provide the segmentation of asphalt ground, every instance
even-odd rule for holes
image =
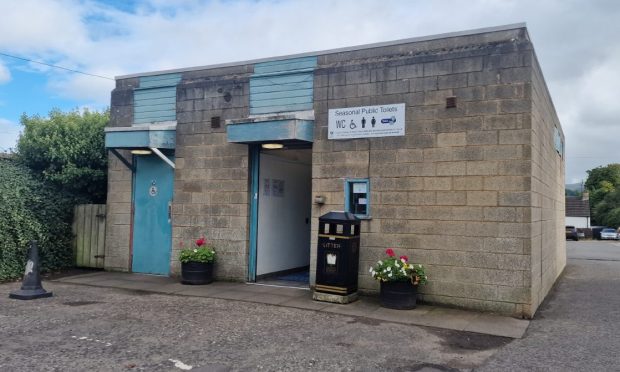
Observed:
[[[54,297],[32,301],[8,300],[8,292],[14,285],[0,285],[0,371],[178,371],[191,368],[195,371],[263,370],[286,371],[314,370],[319,371],[376,370],[432,370],[469,369],[481,364],[499,347],[511,340],[506,338],[384,322],[360,317],[336,315],[306,310],[219,299],[150,294],[125,290],[51,283],[45,283],[45,289],[54,291]]]
[[[524,338],[514,341],[497,352],[478,370],[483,371],[620,371],[620,243],[616,241],[567,241],[567,266],[562,277],[535,315]]]
[[[10,300],[7,293],[19,287],[18,283],[0,284],[0,371],[202,371],[308,371],[423,371],[477,370],[492,371],[559,370],[620,371],[620,244],[616,242],[567,242],[569,258],[565,273],[537,313],[523,339],[517,340],[494,336],[401,324],[366,318],[222,299],[157,294],[110,288],[100,288],[51,282],[44,282],[45,289],[54,291],[54,297],[32,301]]]

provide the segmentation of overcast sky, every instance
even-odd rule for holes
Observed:
[[[585,178],[587,169],[620,161],[620,100],[612,95],[620,86],[620,1],[475,0],[461,1],[366,0],[232,1],[166,0],[122,1],[32,0],[0,0],[0,52],[108,77],[146,71],[196,66],[274,56],[523,22],[526,23],[566,137],[566,183],[578,182]],[[101,109],[108,106],[113,81],[69,72],[30,63],[0,55],[0,151],[14,146],[20,128],[18,123],[21,113],[46,115],[54,106],[63,109],[82,108]]]

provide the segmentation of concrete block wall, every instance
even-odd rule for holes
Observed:
[[[538,61],[534,57],[532,71],[532,178],[532,204],[531,275],[529,279],[532,288],[531,297],[531,304],[528,314],[533,315],[540,304],[548,293],[566,265],[566,243],[564,231],[565,207],[565,163],[563,154],[558,154],[554,145],[554,129],[558,128],[564,144],[564,138],[560,124],[541,71]]]
[[[130,268],[130,258],[129,254],[130,238],[132,191],[132,172],[114,155],[110,153],[108,165],[108,191],[106,211],[106,241],[105,246],[104,269],[111,271],[128,271]],[[131,162],[131,154],[127,151],[120,151],[121,155]]]
[[[178,256],[182,241],[185,246],[191,246],[194,240],[204,234],[209,242],[214,245],[218,255],[215,275],[219,279],[246,280],[248,257],[248,223],[249,207],[248,146],[243,144],[232,144],[227,142],[225,120],[242,118],[249,116],[249,75],[252,71],[252,65],[185,72],[177,89],[177,101],[176,162],[173,207],[173,240],[171,270],[173,275],[180,275]],[[220,117],[220,128],[211,128],[211,117]]]
[[[104,264],[105,269],[111,271],[128,271],[130,267],[130,257],[129,253],[130,239],[132,188],[132,172],[112,153],[108,152],[108,191],[106,213],[106,238]],[[138,85],[138,78],[117,80],[116,87],[111,94],[111,106],[109,127],[131,127],[133,120],[133,88]],[[133,156],[128,151],[119,151],[130,163]]]
[[[317,217],[330,210],[342,210],[344,206],[344,178],[370,178],[370,207],[372,219],[362,222],[360,269],[360,289],[371,292],[378,290],[378,284],[368,275],[368,268],[382,257],[386,248],[394,248],[398,254],[406,254],[414,261],[427,265],[430,282],[421,289],[425,301],[528,317],[531,300],[530,276],[533,258],[530,253],[532,234],[538,227],[532,223],[532,102],[531,95],[533,50],[524,28],[512,31],[437,40],[321,56],[315,75],[315,141],[313,147],[313,194],[326,196],[327,204],[313,207],[312,269],[316,264]],[[327,141],[327,115],[329,109],[391,103],[406,103],[406,136],[338,141]],[[457,96],[457,108],[446,109],[446,99],[450,96]]]

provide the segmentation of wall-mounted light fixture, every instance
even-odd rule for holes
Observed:
[[[148,155],[152,154],[152,151],[147,149],[135,149],[131,150],[131,153],[135,155]]]
[[[262,144],[262,148],[265,149],[281,149],[285,146],[283,144],[275,143],[264,143],[266,144]]]

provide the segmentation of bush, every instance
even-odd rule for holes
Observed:
[[[42,271],[53,271],[73,266],[72,233],[71,229],[72,213],[72,199],[52,185],[38,178],[27,168],[10,159],[0,157],[0,281],[19,278],[23,275],[27,258],[28,242],[33,239],[39,241],[39,250]]]
[[[109,112],[97,112],[81,111],[62,112],[58,110],[54,110],[49,113],[49,117],[41,117],[37,115],[30,116],[23,114],[20,120],[24,128],[23,132],[18,141],[17,148],[18,159],[38,174],[42,174],[43,178],[77,197],[83,198],[93,203],[105,203],[107,186],[107,156],[105,148],[105,137],[104,128],[109,120]]]

